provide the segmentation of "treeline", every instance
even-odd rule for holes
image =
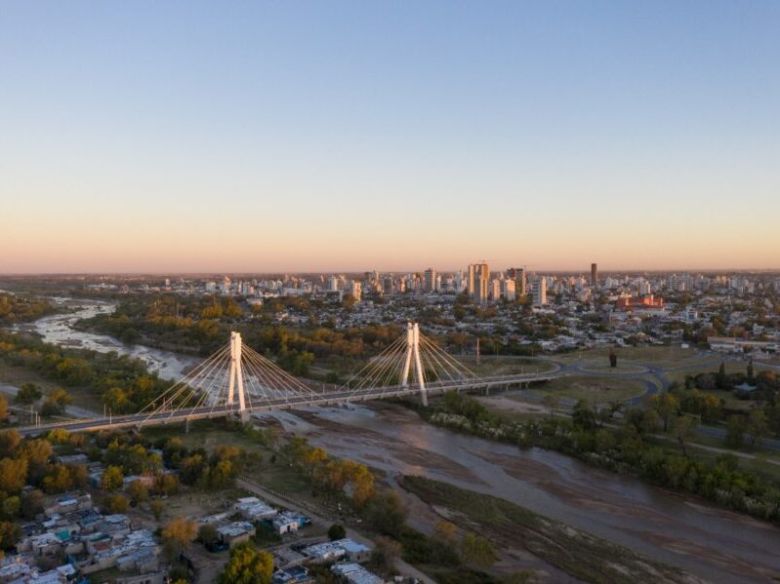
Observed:
[[[81,321],[79,327],[92,329],[130,343],[142,343],[158,347],[207,355],[224,346],[231,329],[241,332],[245,342],[255,350],[276,358],[281,366],[294,374],[306,376],[314,359],[334,357],[346,359],[361,359],[379,352],[399,337],[402,331],[396,325],[377,325],[339,330],[324,326],[296,329],[241,317],[247,315],[234,299],[209,298],[196,300],[165,296],[160,298],[135,298],[122,301],[113,314],[105,314]]]
[[[0,331],[0,361],[8,365],[23,367],[36,372],[46,379],[69,388],[85,388],[91,391],[116,413],[127,413],[139,410],[167,387],[167,382],[159,379],[156,374],[148,372],[145,365],[139,360],[113,353],[106,353],[77,349],[64,349],[58,346],[46,343],[32,336]]]
[[[54,308],[47,300],[4,293],[0,293],[0,325],[4,325],[35,320],[41,317],[54,312]]]
[[[774,401],[775,395],[780,389],[780,379],[774,371],[766,370],[755,373],[752,362],[746,366],[746,372],[726,373],[725,363],[721,363],[718,371],[710,372],[704,372],[694,375],[686,375],[685,384],[686,388],[696,388],[704,390],[716,390],[735,391],[736,396],[744,399]],[[745,384],[756,388],[752,391],[743,391],[738,387]]]
[[[659,430],[659,415],[652,409],[636,409],[625,412],[623,424],[616,428],[605,426],[601,417],[610,414],[594,412],[583,400],[576,405],[571,419],[553,416],[533,421],[511,421],[492,413],[471,397],[455,393],[449,393],[432,408],[420,410],[421,415],[433,423],[463,432],[524,447],[536,446],[557,451],[617,472],[633,474],[658,485],[701,496],[710,501],[759,518],[780,523],[780,489],[778,485],[739,467],[737,458],[732,455],[724,455],[711,462],[696,460],[689,456],[686,447],[695,422],[690,416],[676,416],[670,420],[669,427],[680,446],[680,453],[658,446],[650,435]]]

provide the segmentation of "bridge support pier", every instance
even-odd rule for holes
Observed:
[[[236,395],[237,394],[239,409],[239,415],[243,416],[246,411],[246,405],[242,365],[242,343],[241,334],[237,332],[231,332],[230,347],[231,360],[229,374],[229,383],[227,403],[230,407],[234,404]]]
[[[405,360],[401,378],[401,384],[404,388],[409,386],[409,379],[412,373],[412,364],[414,367],[414,377],[416,382],[420,389],[421,401],[423,406],[428,407],[428,401],[427,392],[425,384],[424,372],[420,356],[419,344],[420,340],[419,333],[419,327],[417,323],[407,322],[407,348]]]

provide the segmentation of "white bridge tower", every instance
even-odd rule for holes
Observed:
[[[421,394],[421,401],[424,406],[428,406],[427,392],[425,387],[424,370],[422,366],[419,347],[420,343],[419,327],[417,323],[407,322],[407,347],[405,360],[401,380],[402,387],[408,387],[411,374],[412,361],[414,364],[414,377],[416,382],[419,386]]]
[[[246,405],[242,365],[242,341],[241,334],[237,332],[231,332],[230,347],[229,389],[228,389],[227,404],[232,406],[235,402],[236,392],[238,397],[239,413],[243,418],[246,411]]]

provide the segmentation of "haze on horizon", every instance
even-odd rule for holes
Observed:
[[[544,2],[307,3],[99,2],[5,2],[0,17],[0,250],[0,273],[137,272],[273,272],[456,269],[484,258],[495,268],[525,265],[536,270],[585,270],[593,260],[603,269],[780,269],[780,34],[780,4],[773,2],[598,3]]]

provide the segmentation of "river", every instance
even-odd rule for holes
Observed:
[[[711,506],[695,498],[681,496],[628,477],[597,469],[555,452],[534,448],[525,450],[456,433],[421,422],[415,413],[394,404],[311,410],[300,415],[281,413],[275,416],[289,429],[309,435],[311,442],[324,447],[335,455],[356,459],[391,474],[418,474],[472,490],[499,496],[531,510],[625,546],[658,561],[682,568],[713,583],[768,582],[780,576],[780,529],[772,525]],[[75,320],[115,309],[111,304],[76,300],[79,309],[69,314],[45,317],[28,326],[49,342],[131,355],[142,359],[164,377],[176,378],[197,360],[186,356],[136,345],[127,346],[110,337],[73,330]]]
[[[75,330],[72,326],[79,320],[113,312],[117,308],[115,303],[57,297],[50,299],[59,306],[65,308],[67,312],[44,317],[33,322],[17,325],[15,329],[37,333],[46,342],[68,347],[87,349],[103,353],[115,352],[139,359],[145,363],[150,370],[156,372],[162,378],[174,380],[180,379],[186,370],[202,360],[195,357],[135,344],[127,345],[110,336]]]

